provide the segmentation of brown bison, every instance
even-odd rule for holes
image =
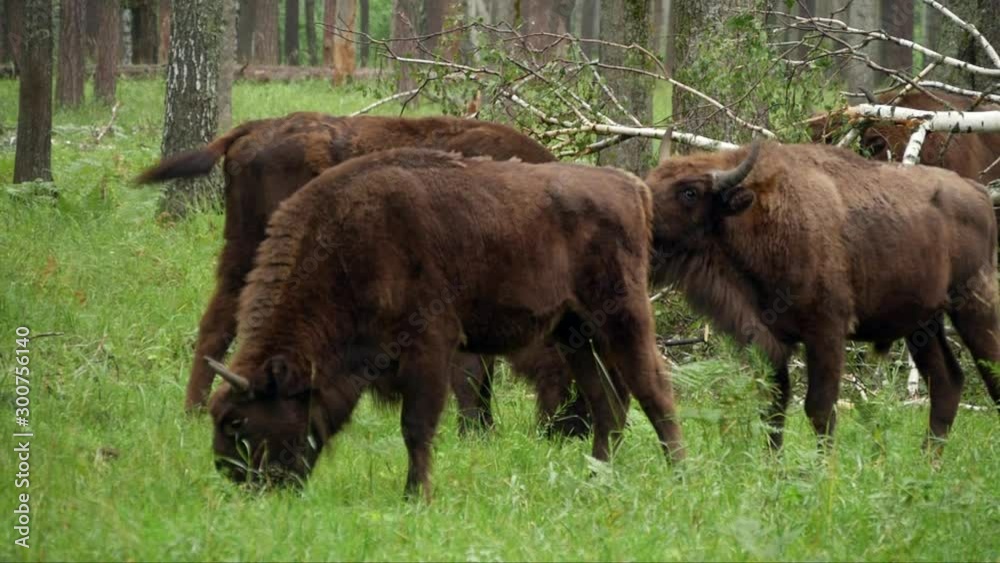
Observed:
[[[469,156],[488,156],[498,159],[516,158],[533,163],[554,161],[554,157],[541,144],[505,125],[450,117],[432,117],[413,119],[367,116],[335,117],[317,113],[294,113],[285,117],[246,122],[203,148],[171,156],[143,173],[137,181],[143,183],[208,174],[220,158],[225,157],[225,243],[218,264],[216,290],[201,320],[192,370],[187,390],[186,405],[189,409],[206,403],[213,376],[202,357],[223,358],[236,332],[237,297],[253,264],[254,253],[265,236],[266,222],[281,202],[326,169],[354,157],[389,148],[413,146],[453,151]],[[456,396],[459,402],[462,428],[493,425],[490,404],[493,358],[458,356],[453,368]],[[560,416],[558,410],[569,395],[568,389],[553,394],[551,382],[535,380],[539,398],[540,422],[562,433],[573,435],[584,432],[578,413],[586,408],[579,399],[571,408],[571,416]]]
[[[639,179],[618,170],[565,164],[532,164],[461,158],[453,154],[419,149],[396,149],[352,159],[322,174],[281,205],[272,218],[239,304],[239,346],[229,368],[212,364],[226,381],[211,398],[210,410],[215,426],[214,448],[222,470],[238,482],[260,473],[279,483],[307,476],[324,445],[348,420],[363,391],[370,388],[381,399],[402,399],[402,433],[410,458],[405,492],[411,496],[420,486],[429,497],[430,446],[449,389],[446,368],[455,349],[474,354],[508,354],[547,337],[558,342],[592,411],[594,425],[593,457],[608,460],[611,433],[619,434],[625,414],[613,385],[607,394],[592,349],[638,400],[669,456],[682,456],[681,432],[675,416],[671,386],[655,344],[647,286],[652,205],[648,189]]]
[[[654,283],[676,283],[695,308],[712,319],[717,327],[745,343],[758,344],[775,367],[776,395],[766,415],[771,426],[770,445],[780,447],[790,390],[787,363],[796,344],[805,344],[808,382],[804,409],[820,437],[831,435],[847,339],[885,344],[904,337],[918,369],[928,384],[931,399],[930,430],[934,437],[945,438],[957,411],[964,376],[945,339],[942,316],[946,313],[976,360],[989,393],[1000,409],[1000,388],[986,362],[1000,362],[1000,334],[996,272],[997,226],[984,187],[944,169],[920,166],[909,167],[866,160],[845,149],[820,145],[781,145],[770,143],[732,151],[681,157],[665,161],[646,178],[654,194]]]
[[[930,166],[935,166],[951,170],[964,177],[986,183],[1000,178],[1000,164],[983,174],[1000,155],[1000,133],[985,133],[953,134],[938,132],[928,133],[920,153],[920,163]],[[901,161],[913,129],[904,124],[884,122],[878,122],[865,129],[860,140],[861,146],[872,159]],[[932,111],[967,110],[974,104],[975,99],[964,96],[936,90],[928,92],[914,90],[904,95],[892,105],[914,109]],[[844,120],[842,116],[826,119],[815,119],[810,122],[811,134],[814,141],[832,142],[845,125]],[[1000,105],[982,102],[974,106],[975,111],[1000,111]],[[889,91],[880,95],[874,102],[884,104],[890,102],[896,95],[897,91]]]

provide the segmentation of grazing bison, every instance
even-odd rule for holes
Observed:
[[[928,384],[931,399],[930,428],[932,436],[945,438],[957,411],[964,376],[945,339],[942,316],[946,313],[976,360],[989,393],[1000,409],[1000,387],[985,362],[1000,362],[1000,334],[996,272],[997,226],[984,187],[944,169],[919,166],[905,167],[866,160],[845,149],[820,145],[781,145],[770,143],[732,151],[693,155],[667,160],[646,178],[654,194],[654,277],[657,284],[675,283],[698,311],[712,318],[717,327],[745,343],[759,344],[775,367],[776,395],[766,416],[772,427],[770,445],[780,447],[790,389],[787,362],[795,344],[805,344],[808,382],[804,409],[820,437],[832,434],[846,339],[872,342],[882,346],[904,337],[917,367]]]
[[[214,448],[221,469],[236,481],[246,481],[258,470],[278,483],[307,476],[325,443],[347,422],[363,391],[370,388],[381,399],[402,399],[402,432],[410,459],[405,491],[411,496],[420,486],[429,497],[430,446],[448,392],[447,364],[456,349],[475,354],[508,354],[546,337],[558,341],[590,406],[594,422],[593,456],[608,460],[610,434],[619,432],[625,413],[613,387],[606,393],[591,346],[641,404],[668,455],[681,457],[681,430],[675,418],[671,385],[655,346],[652,314],[647,295],[651,205],[649,189],[638,179],[619,170],[553,163],[540,165],[461,158],[453,154],[421,149],[396,149],[352,159],[322,174],[281,205],[271,220],[239,304],[239,346],[229,367],[211,364],[226,381],[211,397],[210,410],[215,426]]]
[[[920,153],[921,164],[949,169],[964,177],[986,183],[1000,178],[1000,164],[985,174],[981,174],[1000,156],[1000,133],[971,133],[955,134],[932,132],[927,135]],[[904,124],[885,122],[878,122],[866,128],[862,134],[860,144],[872,159],[901,161],[913,129]],[[893,104],[900,107],[931,111],[968,110],[976,100],[972,98],[942,91],[933,90],[932,94],[922,91],[910,91]],[[843,116],[826,119],[815,119],[810,122],[811,134],[814,141],[833,142],[836,133],[845,125]],[[974,111],[1000,111],[1000,105],[984,102],[975,105]],[[896,91],[882,93],[874,102],[885,104],[894,98]]]
[[[208,174],[218,160],[225,156],[225,243],[218,263],[216,291],[201,319],[194,362],[187,390],[186,405],[189,409],[205,405],[213,377],[202,357],[223,358],[235,335],[237,299],[253,263],[254,252],[265,236],[266,222],[281,202],[326,169],[348,159],[381,150],[405,146],[435,148],[471,156],[490,156],[499,160],[516,157],[525,162],[547,162],[555,160],[545,147],[505,125],[447,117],[410,119],[367,116],[344,118],[315,113],[294,113],[285,117],[247,122],[202,148],[172,156],[144,172],[137,181],[143,183]],[[463,430],[474,424],[492,425],[490,398],[493,358],[458,358],[453,371]],[[540,403],[540,421],[565,434],[579,434],[580,426],[558,414],[559,405],[570,395],[564,390],[548,403]],[[550,382],[535,380],[540,395],[552,396]],[[586,407],[578,400],[573,409],[574,413]]]

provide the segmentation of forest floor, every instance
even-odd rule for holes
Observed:
[[[967,560],[1000,561],[1000,425],[994,412],[962,410],[938,465],[919,448],[927,425],[927,406],[903,406],[905,370],[898,358],[874,363],[862,348],[852,349],[848,369],[870,383],[867,401],[845,391],[855,404],[841,410],[834,452],[821,457],[799,402],[792,405],[784,455],[769,455],[759,420],[765,371],[759,358],[714,335],[708,345],[669,349],[689,458],[676,468],[663,461],[650,426],[634,405],[622,447],[610,465],[593,463],[586,441],[546,441],[535,431],[533,398],[525,385],[503,373],[496,392],[497,427],[487,436],[460,439],[451,403],[435,444],[433,504],[407,503],[401,497],[407,461],[395,409],[379,409],[365,399],[349,427],[336,438],[303,491],[250,494],[225,481],[213,468],[209,419],[183,414],[182,401],[198,320],[213,287],[213,271],[222,236],[220,211],[206,210],[179,222],[157,219],[158,190],[131,186],[130,179],[159,158],[163,108],[162,80],[129,80],[119,83],[120,109],[112,131],[97,142],[94,135],[110,120],[109,109],[95,105],[56,113],[53,146],[54,183],[11,186],[17,83],[3,79],[0,84],[0,288],[0,400],[9,407],[0,486],[5,521],[0,560]],[[348,113],[372,100],[358,89],[333,89],[320,81],[289,84],[236,84],[233,122],[301,110]],[[15,328],[30,327],[31,448],[29,489],[14,488]],[[697,335],[703,325],[672,294],[657,310],[663,337]],[[30,493],[30,549],[14,546],[15,493]],[[966,402],[987,405],[978,376],[969,371]],[[802,380],[801,362],[792,371]]]

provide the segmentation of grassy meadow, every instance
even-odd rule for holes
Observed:
[[[398,429],[399,409],[381,409],[365,399],[347,430],[337,437],[304,491],[252,494],[232,486],[213,470],[208,417],[184,415],[182,402],[198,320],[210,294],[223,221],[219,211],[207,210],[177,222],[157,218],[157,190],[130,186],[129,179],[160,156],[163,81],[120,81],[121,107],[112,131],[97,143],[94,132],[108,124],[110,109],[94,105],[54,114],[53,184],[12,185],[18,84],[0,80],[0,280],[0,389],[7,432],[1,455],[3,530],[0,560],[803,560],[1000,560],[1000,425],[996,413],[962,410],[939,465],[920,452],[928,407],[903,405],[906,372],[895,353],[877,362],[860,347],[849,354],[849,370],[870,384],[866,400],[845,388],[854,407],[841,410],[835,452],[819,457],[800,402],[791,407],[786,450],[780,458],[769,455],[758,419],[765,371],[759,358],[713,335],[707,345],[669,349],[690,458],[677,468],[664,463],[651,428],[635,405],[622,448],[609,466],[589,460],[589,442],[542,440],[534,428],[534,403],[527,386],[505,375],[497,386],[497,427],[490,435],[459,439],[453,403],[446,414],[436,443],[433,504],[402,501],[407,455]],[[31,548],[13,545],[14,473],[14,351],[17,326],[28,326],[36,337],[31,340]],[[372,101],[356,87],[333,90],[325,82],[236,84],[233,122],[305,109],[346,114]],[[672,294],[657,308],[662,337],[692,336],[704,326]],[[987,405],[977,373],[968,370],[967,403]],[[792,376],[803,380],[801,361]]]

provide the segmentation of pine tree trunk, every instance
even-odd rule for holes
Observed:
[[[420,6],[418,0],[393,0],[392,31],[392,38],[413,37],[419,35],[420,23]],[[403,92],[415,88],[415,81],[412,75],[412,69],[406,64],[398,64],[396,92]],[[411,56],[415,54],[416,48],[416,40],[398,41],[393,43],[396,54],[402,56]]]
[[[315,14],[316,7],[315,0],[305,0],[305,18],[308,58],[310,66],[318,66],[317,44]]]
[[[85,40],[86,58],[96,61],[97,55],[97,45],[100,27],[100,22],[101,6],[102,0],[86,0],[86,9]]]
[[[169,58],[171,9],[171,0],[160,0],[159,5],[159,16],[158,20],[159,32],[159,39],[157,61],[161,64],[166,64]]]
[[[324,0],[323,21],[324,25],[323,40],[323,67],[332,68],[334,63],[334,37],[335,39],[334,29],[337,24],[336,18],[337,6],[337,0]]]
[[[60,7],[60,29],[58,59],[58,70],[56,88],[56,98],[59,105],[65,107],[77,107],[83,102],[84,92],[84,73],[85,67],[83,43],[84,23],[84,0],[61,0]]]
[[[354,38],[351,33],[355,28],[357,5],[356,0],[340,0],[337,4],[337,11],[336,18],[339,27],[345,29],[345,33],[341,36],[334,36],[334,64],[333,81],[334,85],[341,84],[353,76],[356,64],[355,55],[355,45]]]
[[[651,33],[650,16],[650,0],[601,0],[601,39],[627,45],[632,43],[650,48]],[[652,119],[652,94],[653,84],[651,80],[633,73],[613,71],[604,71],[604,76],[609,86],[623,106],[642,123],[650,123]],[[600,152],[597,161],[603,165],[613,165],[630,171],[640,176],[645,175],[651,164],[651,145],[650,140],[636,137]],[[627,52],[622,49],[601,46],[600,61],[610,65],[620,65],[635,68],[648,68],[650,64],[647,58],[637,53]],[[623,123],[629,122],[625,116],[611,111],[612,117]]]
[[[0,64],[9,62],[9,51],[8,42],[9,40],[8,29],[7,0],[0,0]]]
[[[299,65],[299,0],[286,0],[285,7],[285,17],[284,42],[285,56],[284,61],[286,65],[295,66]]]
[[[13,179],[14,183],[38,180],[51,181],[52,81],[53,51],[52,0],[25,0],[22,34],[21,72],[19,82],[19,96],[16,149]]]
[[[890,0],[881,0],[881,28],[890,35],[906,39],[913,39],[914,23],[914,2],[901,2]],[[880,42],[879,62],[885,67],[908,72],[913,64],[913,53],[911,49],[889,42]]]
[[[242,64],[247,64],[252,60],[253,54],[253,46],[255,23],[255,0],[239,0],[239,9],[237,39],[237,60]]]
[[[120,4],[119,0],[102,0],[100,4],[99,15],[100,24],[97,41],[97,63],[95,72],[94,87],[95,98],[104,103],[110,105],[114,103],[116,96],[117,75],[121,52],[121,43]]]
[[[278,25],[279,7],[278,0],[256,0],[255,21],[255,28],[253,44],[254,51],[253,58],[254,63],[264,65],[279,65],[279,40]]]
[[[217,94],[219,64],[224,32],[222,28],[223,14],[222,0],[173,0],[174,9],[171,26],[171,47],[167,73],[167,84],[162,154],[166,156],[204,145],[216,136],[218,119]],[[176,180],[168,185],[161,205],[163,212],[181,217],[197,202],[216,202],[222,192],[218,174],[208,177]]]
[[[232,90],[234,75],[236,68],[236,34],[237,0],[221,0],[223,5],[222,10],[223,19],[222,42],[219,53],[219,70],[217,87],[218,105],[218,130],[224,132],[229,130],[232,125]]]
[[[136,64],[156,64],[158,60],[159,40],[160,33],[158,20],[159,0],[133,0],[133,53],[132,62]]]
[[[360,20],[360,29],[362,36],[360,39],[360,66],[365,67],[369,65],[370,42],[368,36],[370,33],[370,4],[369,0],[360,0],[359,4]]]

